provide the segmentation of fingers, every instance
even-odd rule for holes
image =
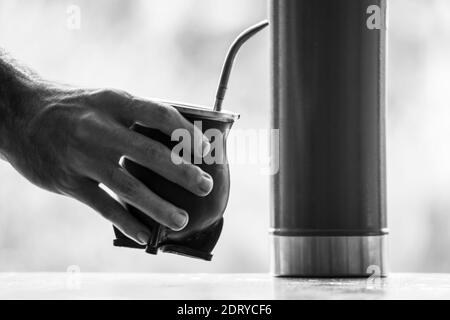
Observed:
[[[99,187],[97,183],[89,179],[78,192],[73,196],[98,212],[105,218],[108,220],[130,238],[143,245],[147,244],[150,238],[150,233],[149,229],[135,218],[120,204]]]
[[[170,136],[176,129],[183,129],[187,130],[191,137],[192,141],[192,150],[196,155],[201,157],[210,150],[209,140],[203,134],[201,130],[185,118],[173,107],[169,105],[139,98],[134,98],[131,108],[130,115],[135,123],[148,127],[157,129]]]
[[[185,161],[180,157],[171,153],[170,149],[158,142],[150,139],[138,133],[128,130],[122,135],[123,141],[121,147],[125,157],[157,173],[167,179],[179,185],[189,191],[199,196],[205,196],[209,194],[213,187],[213,180],[211,176],[196,166]],[[173,157],[177,157],[175,163]]]
[[[183,210],[173,205],[160,197],[148,189],[145,185],[128,173],[125,169],[118,167],[107,174],[101,179],[102,183],[118,195],[123,200],[141,211],[159,223],[166,226],[175,231],[179,231],[185,228],[189,220],[188,214]]]

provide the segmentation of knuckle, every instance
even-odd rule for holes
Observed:
[[[167,223],[169,220],[167,216],[167,212],[164,209],[159,203],[153,202],[151,205],[151,215],[154,219],[159,221],[160,222]]]
[[[119,179],[118,175],[119,177],[120,168],[112,167],[106,167],[108,168],[103,168],[103,170],[101,172],[102,176],[103,174],[103,179],[105,179],[105,182],[109,183],[113,183],[118,181]]]
[[[86,100],[89,105],[93,105],[97,108],[109,114],[119,118],[125,116],[121,112],[129,107],[133,102],[133,97],[129,94],[127,92],[115,89],[99,89],[91,92],[87,94]]]
[[[176,109],[170,106],[160,104],[156,104],[155,107],[154,112],[156,119],[159,123],[163,125],[168,123],[173,122],[174,119],[177,113]]]
[[[92,151],[101,149],[105,151],[112,152],[115,148],[114,140],[121,134],[120,128],[115,121],[96,111],[90,110],[82,110],[73,118],[70,132],[71,140],[69,145],[75,149],[86,150],[88,149]]]
[[[195,187],[197,184],[198,177],[200,176],[201,172],[201,171],[198,167],[188,164],[184,164],[180,166],[180,177],[183,182],[188,186],[191,187]]]
[[[143,148],[145,157],[154,161],[156,161],[160,159],[161,157],[161,149],[158,145],[151,143],[146,143],[144,147]]]
[[[136,195],[140,191],[139,184],[133,179],[127,175],[123,173],[120,169],[117,169],[112,171],[111,176],[112,183],[116,186],[116,191],[121,195],[129,199],[132,196]]]
[[[112,88],[103,88],[101,89],[95,90],[90,93],[90,98],[93,100],[98,101],[98,100],[102,101],[106,103],[114,103],[118,101],[122,101],[125,99],[130,99],[131,95],[125,91]]]
[[[121,223],[122,213],[118,210],[110,209],[112,210],[103,210],[102,215],[104,218],[114,223],[115,224],[120,224],[119,227],[123,227],[123,224]]]
[[[72,131],[74,138],[78,141],[86,141],[87,139],[91,139],[94,135],[99,133],[97,131],[99,126],[100,120],[96,113],[91,111],[85,111],[80,114],[77,118],[72,127]]]

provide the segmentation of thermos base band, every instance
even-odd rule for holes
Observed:
[[[345,236],[333,237],[325,237],[315,236],[311,237],[301,236],[283,236],[271,235],[271,271],[273,275],[281,277],[368,277],[374,274],[382,277],[387,276],[387,235],[375,236],[357,236],[349,237]]]

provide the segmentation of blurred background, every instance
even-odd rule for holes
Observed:
[[[230,43],[241,30],[267,16],[266,0],[75,0],[67,1],[45,0],[0,0],[0,46],[46,78],[82,86],[122,88],[136,95],[182,101],[211,106],[224,56]],[[389,35],[388,186],[390,241],[390,263],[392,271],[413,272],[450,272],[450,76],[450,2],[446,0],[389,0]],[[269,180],[259,166],[232,164],[232,188],[222,236],[216,248],[214,262],[208,263],[162,254],[155,258],[138,251],[112,247],[113,234],[110,225],[89,208],[72,200],[40,190],[29,183],[4,162],[0,161],[0,271],[65,271],[69,265],[77,265],[84,271],[161,272],[268,272]],[[268,32],[263,32],[242,48],[235,66],[225,107],[241,114],[236,130],[269,128],[270,93]],[[73,8],[80,8],[80,29],[73,28]]]

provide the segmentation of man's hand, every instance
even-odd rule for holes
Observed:
[[[121,200],[134,206],[160,223],[174,230],[182,230],[188,224],[188,213],[159,197],[121,167],[120,160],[125,157],[150,169],[171,181],[200,196],[206,196],[212,190],[213,184],[212,178],[198,167],[185,162],[176,166],[171,159],[171,151],[163,145],[131,130],[131,126],[135,123],[160,130],[170,136],[174,129],[183,128],[189,130],[193,139],[201,139],[192,145],[201,147],[191,151],[200,155],[210,147],[208,141],[199,130],[172,107],[160,103],[134,97],[116,90],[83,90],[52,88],[48,87],[42,90],[43,84],[34,88],[22,81],[21,98],[17,100],[9,99],[0,106],[0,114],[5,117],[0,122],[3,137],[0,152],[14,167],[33,183],[48,190],[73,197],[93,208],[131,238],[140,243],[146,244],[150,237],[148,228],[137,220],[120,204],[99,187],[100,182],[116,193]],[[3,100],[10,94],[3,92]],[[20,100],[18,106],[13,104]]]

